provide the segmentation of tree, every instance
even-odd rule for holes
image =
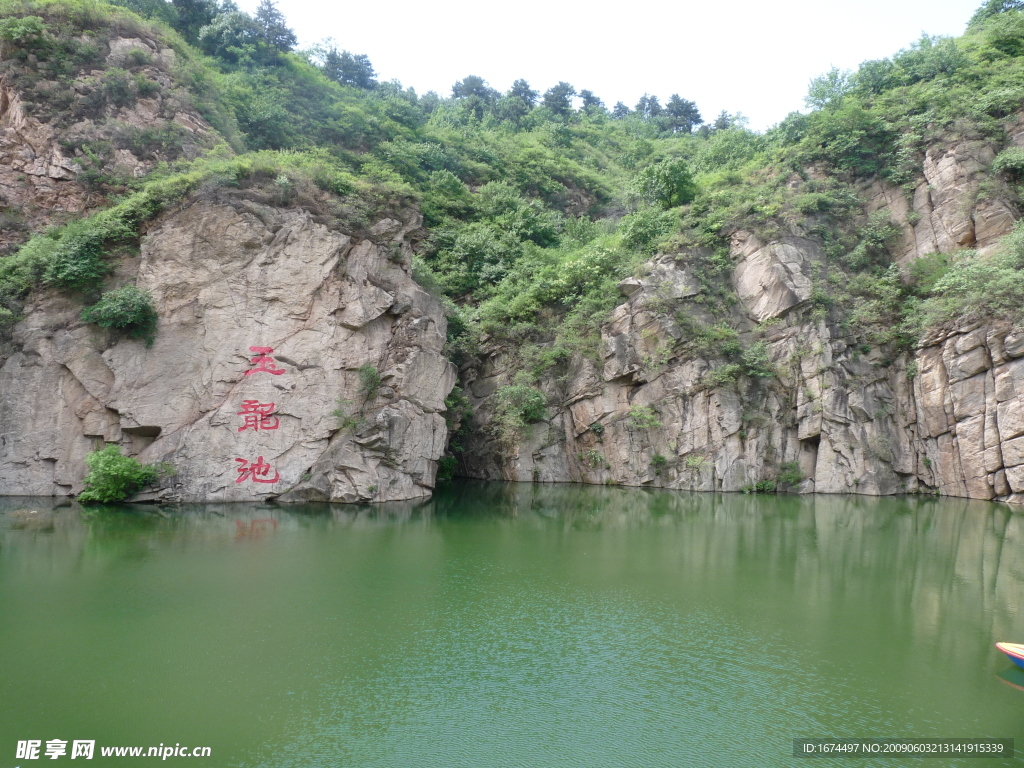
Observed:
[[[819,109],[838,104],[846,94],[852,90],[853,82],[849,71],[832,67],[828,72],[811,80],[805,98],[805,105],[810,108]]]
[[[572,110],[572,99],[576,94],[575,88],[567,82],[561,81],[559,83],[546,91],[543,98],[543,105],[556,115],[563,117],[568,116]]]
[[[325,75],[330,79],[343,85],[348,85],[367,90],[373,89],[377,84],[375,77],[376,73],[367,55],[363,54],[355,55],[347,51],[340,51],[332,45],[323,56],[322,68]]]
[[[148,347],[152,344],[156,331],[158,316],[151,294],[129,284],[117,289],[105,292],[97,303],[83,310],[81,316],[85,322],[94,323],[102,327],[125,331],[131,338],[144,339]]]
[[[691,202],[695,198],[697,189],[688,163],[682,158],[672,158],[648,165],[635,176],[631,185],[631,192],[643,202],[659,204],[665,210]]]
[[[723,110],[716,118],[713,124],[713,128],[716,130],[726,130],[732,126],[733,122],[727,111]]]
[[[581,107],[581,111],[586,112],[604,110],[604,102],[589,90],[584,89],[578,93],[582,101]]]
[[[216,0],[172,0],[172,4],[177,13],[177,20],[174,27],[186,40],[194,45],[197,43],[201,29],[211,24],[221,12]]]
[[[485,114],[492,110],[499,95],[498,91],[490,87],[482,77],[471,75],[454,84],[452,88],[452,98],[462,103],[463,107],[475,115],[477,120],[482,120]]]
[[[615,104],[612,110],[612,116],[617,119],[622,119],[629,115],[631,112],[630,108],[620,101]]]
[[[855,74],[851,75],[850,79],[851,89],[866,94],[878,94],[898,84],[894,63],[888,59],[866,61],[862,63]]]
[[[519,130],[524,119],[532,110],[539,96],[538,92],[531,89],[527,81],[518,78],[506,93],[496,104],[494,110],[499,120],[513,123]]]
[[[287,26],[285,17],[277,7],[275,0],[261,0],[256,12],[255,21],[260,28],[263,42],[268,46],[280,52],[290,52],[296,44],[297,40],[295,33]]]
[[[662,107],[657,97],[649,95],[645,93],[640,99],[636,106],[636,113],[640,115],[644,120],[648,120],[661,114]]]
[[[90,470],[84,481],[86,488],[78,497],[79,501],[85,503],[109,503],[122,501],[148,484],[157,480],[160,473],[159,468],[140,464],[136,458],[122,455],[118,446],[114,444],[107,444],[104,449],[89,453],[85,459],[86,463]]]
[[[477,97],[485,101],[490,103],[496,100],[498,96],[498,92],[494,89],[488,86],[485,80],[479,76],[471,75],[455,83],[452,88],[452,97],[456,99],[463,99],[473,97]]]
[[[1018,11],[1024,9],[1024,0],[986,0],[977,10],[969,22],[968,26],[970,27],[978,25],[987,19],[1000,14],[1012,11]]]
[[[665,107],[665,111],[670,118],[670,125],[673,132],[691,133],[693,129],[704,122],[695,103],[682,98],[677,94],[673,93]]]
[[[231,62],[237,62],[242,55],[256,53],[257,48],[262,41],[262,30],[255,20],[244,12],[236,11],[219,15],[212,23],[202,28],[198,34],[197,45],[205,54]]]
[[[510,97],[519,98],[531,108],[535,105],[540,95],[538,91],[531,89],[528,82],[523,79],[517,79],[509,90],[506,95]]]

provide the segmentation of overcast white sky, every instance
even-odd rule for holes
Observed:
[[[279,0],[279,6],[300,38],[300,48],[329,36],[343,49],[367,54],[382,80],[398,79],[421,94],[431,90],[449,96],[452,83],[475,73],[503,92],[519,77],[541,92],[561,80],[593,91],[610,106],[621,100],[632,107],[645,91],[665,101],[673,92],[696,102],[706,120],[723,110],[746,114],[753,129],[765,129],[802,107],[808,81],[832,67],[853,68],[865,60],[889,56],[926,33],[933,35],[960,35],[981,0],[801,0],[706,2],[630,0],[614,3],[572,0],[518,0],[509,3],[474,0],[391,0],[387,2],[350,2],[336,5],[319,0]],[[241,0],[240,7],[253,12],[259,0]]]

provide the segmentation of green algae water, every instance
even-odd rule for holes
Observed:
[[[525,766],[761,766],[836,763],[793,757],[794,737],[1012,737],[1024,754],[1024,677],[992,646],[997,639],[1024,643],[1024,513],[1002,505],[966,501],[848,497],[755,497],[606,488],[461,482],[443,489],[428,503],[366,507],[235,505],[102,509],[88,516],[48,499],[0,499],[0,768],[55,764],[41,755],[49,739],[95,741],[95,757],[82,765],[156,765],[160,758],[101,757],[101,747],[176,745],[210,747],[210,757],[169,757],[165,763],[216,766]],[[1008,760],[929,760],[870,758],[859,765],[1000,765]],[[40,739],[41,760],[16,760],[17,742]]]

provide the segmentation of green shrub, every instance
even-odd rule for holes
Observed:
[[[725,324],[705,325],[684,312],[677,312],[675,319],[681,330],[689,339],[688,343],[695,353],[701,356],[735,358],[741,355],[743,349],[737,331]]]
[[[48,28],[44,20],[38,16],[25,16],[21,17],[11,17],[0,19],[0,49],[3,42],[14,42],[24,45],[40,38],[45,34]]]
[[[710,461],[706,456],[694,454],[686,457],[684,464],[687,469],[699,472],[702,471],[710,465]]]
[[[359,426],[361,419],[356,415],[350,412],[353,402],[345,398],[340,398],[337,402],[339,407],[332,411],[332,415],[339,420],[338,424],[338,428],[343,430],[355,428]]]
[[[729,385],[735,383],[743,372],[743,366],[736,364],[727,364],[715,368],[711,370],[704,376],[702,381],[704,385],[712,389]]]
[[[770,360],[768,345],[763,340],[755,343],[743,351],[741,356],[744,374],[756,378],[767,378],[775,375],[775,369]]]
[[[149,347],[154,339],[158,318],[152,297],[147,291],[143,291],[132,285],[127,285],[104,293],[97,303],[84,309],[81,316],[85,322],[94,323],[102,327],[123,330],[132,338],[144,339]]]
[[[832,199],[827,194],[819,193],[808,193],[795,196],[792,201],[792,204],[795,209],[804,214],[810,214],[829,210],[832,206]]]
[[[741,492],[747,494],[766,494],[775,493],[777,490],[776,482],[771,480],[762,480],[755,483],[741,488]]]
[[[785,462],[780,465],[779,472],[777,476],[777,482],[782,485],[789,486],[795,486],[800,484],[804,478],[799,462]]]
[[[125,53],[125,58],[128,63],[134,66],[142,66],[150,64],[152,61],[152,56],[149,50],[138,48],[133,48]]]
[[[644,429],[659,428],[662,426],[660,421],[657,417],[657,413],[653,407],[647,406],[634,405],[629,410],[628,415],[628,419],[631,425],[637,429]]]
[[[921,303],[919,311],[921,325],[934,327],[961,318],[995,317],[1016,321],[1024,315],[1024,222],[1018,222],[1010,233],[1002,240],[996,253],[985,258],[972,251],[964,251],[957,255],[954,262],[934,282],[931,296]]]
[[[436,476],[436,482],[440,483],[449,481],[454,477],[458,462],[456,457],[450,455],[441,457],[438,461],[438,466]]]
[[[522,426],[543,420],[546,415],[546,402],[543,393],[531,387],[523,385],[513,385],[500,387],[495,394],[497,415],[505,422],[513,425]]]
[[[677,218],[671,211],[663,211],[652,207],[641,209],[623,219],[621,227],[622,235],[622,245],[626,248],[644,253],[653,253],[658,242],[674,228]]]
[[[376,397],[382,382],[382,378],[380,373],[374,365],[366,364],[358,369],[360,381],[360,390],[367,400],[371,400]]]
[[[137,82],[131,74],[122,68],[114,67],[106,71],[102,76],[100,84],[100,90],[107,100],[119,107],[128,106],[136,101],[138,94]]]
[[[88,290],[99,285],[109,270],[102,257],[104,251],[102,240],[89,237],[71,237],[63,239],[54,249],[52,261],[46,275],[46,282],[65,288],[81,290]]]
[[[85,461],[90,470],[84,481],[86,488],[78,497],[79,501],[85,503],[108,503],[122,501],[158,478],[161,471],[157,468],[143,465],[135,458],[122,455],[119,446],[110,444],[101,450],[93,451],[87,455]]]
[[[645,203],[657,205],[664,209],[668,209],[692,202],[698,191],[689,165],[684,158],[674,158],[661,161],[647,166],[636,175],[631,184],[630,191],[639,200]]]
[[[1024,148],[1018,147],[1010,147],[999,153],[993,161],[991,167],[992,173],[1003,173],[1015,180],[1021,180],[1024,176]]]

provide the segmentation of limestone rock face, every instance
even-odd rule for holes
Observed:
[[[687,348],[675,309],[711,324],[698,294],[702,288],[685,266],[695,254],[658,255],[645,269],[646,276],[629,278],[618,284],[624,299],[603,325],[601,360],[575,356],[565,369],[539,382],[549,405],[546,419],[523,430],[513,445],[502,444],[490,425],[494,415],[491,394],[514,379],[517,364],[502,347],[490,348],[482,363],[462,370],[462,382],[479,428],[461,457],[461,472],[479,478],[648,486],[707,491],[737,491],[765,482],[787,482],[791,491],[880,495],[917,492],[1024,503],[1024,332],[996,323],[954,327],[925,339],[914,352],[885,360],[881,351],[856,344],[843,327],[812,319],[807,303],[825,260],[819,241],[793,231],[766,241],[749,230],[731,232],[732,284],[739,299],[730,322],[744,344],[763,343],[776,375],[758,379],[726,368],[716,350]],[[981,141],[959,140],[932,145],[924,157],[923,178],[911,195],[881,180],[864,187],[867,215],[880,210],[903,227],[895,254],[900,265],[933,252],[951,253],[968,247],[989,252],[1012,227],[1020,211],[1000,197],[976,200],[996,149]],[[1010,128],[1010,142],[1024,146],[1024,116]]]
[[[77,163],[62,152],[54,129],[26,116],[22,108],[20,95],[13,89],[0,82],[0,200],[0,204],[29,213],[39,211],[47,216],[54,212],[80,213],[89,206],[89,193],[82,187],[73,183],[81,169]],[[11,233],[0,233],[0,246],[9,243]]]
[[[820,247],[807,238],[789,237],[765,244],[751,233],[742,230],[732,234],[732,255],[740,257],[734,271],[735,287],[751,318],[758,322],[777,317],[811,296],[811,264],[822,259]]]
[[[991,251],[1001,237],[1011,229],[1020,214],[1010,202],[997,196],[986,199],[978,199],[979,188],[996,153],[991,144],[981,141],[962,140],[951,143],[937,143],[926,151],[923,166],[923,178],[909,195],[893,184],[880,180],[874,181],[867,191],[867,212],[886,209],[894,221],[902,225],[903,231],[897,249],[897,262],[903,265],[916,258],[932,253],[947,253],[966,248],[973,248],[985,253]]]
[[[801,479],[790,491],[882,495],[917,492],[1024,503],[1024,345],[1003,326],[964,327],[930,340],[912,354],[890,362],[846,344],[837,329],[823,322],[779,322],[764,339],[778,375],[766,380],[746,378],[715,387],[706,383],[715,364],[702,358],[657,360],[657,350],[668,345],[675,330],[671,321],[642,308],[642,294],[635,294],[605,326],[605,358],[603,368],[583,359],[573,360],[564,386],[552,377],[541,384],[550,404],[547,419],[526,429],[511,451],[489,436],[487,425],[493,416],[487,395],[511,380],[515,368],[498,353],[483,368],[464,377],[477,422],[483,426],[463,455],[464,472],[475,477],[527,481],[604,483],[708,491],[736,491],[778,478],[784,466],[798,468]]]
[[[106,64],[110,67],[131,66],[131,54],[146,56],[149,64],[133,67],[134,72],[154,84],[155,92],[150,96],[122,106],[108,105],[101,113],[69,125],[56,126],[51,122],[42,122],[26,111],[23,94],[0,78],[0,211],[17,213],[27,229],[39,231],[58,220],[101,206],[105,201],[101,194],[80,181],[83,158],[81,150],[76,153],[61,147],[96,140],[109,142],[114,135],[135,129],[165,131],[170,127],[179,134],[181,148],[173,157],[165,150],[117,149],[105,162],[102,172],[123,177],[139,177],[153,169],[158,162],[180,156],[195,157],[199,148],[214,141],[215,131],[195,109],[180,105],[172,92],[175,86],[171,73],[176,60],[175,52],[150,39],[114,37],[107,44]],[[71,85],[75,99],[82,99],[95,90],[101,69],[79,73]],[[0,248],[20,242],[23,238],[14,228],[0,229]]]
[[[275,496],[282,500],[383,501],[428,496],[447,438],[443,401],[455,383],[456,371],[440,354],[447,326],[440,305],[413,282],[409,274],[407,234],[420,224],[414,213],[376,239],[358,239],[316,223],[308,213],[235,200],[231,204],[197,201],[160,219],[145,237],[134,282],[153,295],[160,317],[154,345],[109,335],[79,321],[80,306],[57,294],[38,297],[14,332],[14,349],[0,369],[0,493],[11,495],[60,495],[81,491],[85,453],[106,440],[145,462],[167,462],[175,471],[145,497],[182,501],[238,501]]]

